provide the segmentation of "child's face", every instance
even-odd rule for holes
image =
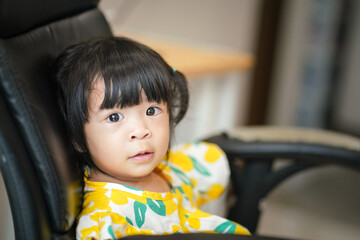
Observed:
[[[95,164],[102,172],[98,171],[90,174],[90,178],[95,181],[105,181],[110,182],[125,183],[129,181],[137,181],[149,175],[164,157],[167,151],[169,143],[169,116],[166,103],[148,102],[146,95],[142,92],[142,100],[140,104],[135,106],[122,108],[104,109],[100,109],[104,96],[105,87],[103,81],[99,80],[94,84],[94,88],[89,93],[89,113],[88,122],[84,124],[84,129],[89,151]]]

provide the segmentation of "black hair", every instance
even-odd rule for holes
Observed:
[[[68,47],[58,58],[55,65],[54,78],[58,87],[58,93],[59,105],[67,127],[69,135],[75,148],[82,157],[79,167],[86,165],[92,168],[96,167],[93,162],[87,146],[84,130],[84,124],[88,121],[89,107],[89,92],[97,79],[103,79],[105,86],[105,97],[100,108],[105,109],[116,107],[127,107],[138,105],[141,101],[141,89],[145,93],[148,100],[167,103],[170,121],[171,133],[175,126],[185,115],[188,105],[188,91],[186,79],[183,74],[169,66],[160,55],[145,45],[123,37],[108,37],[110,38],[94,39]]]

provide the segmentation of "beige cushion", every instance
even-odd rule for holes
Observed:
[[[297,143],[297,142],[313,144],[318,144],[344,148],[356,151],[360,151],[360,139],[352,136],[332,131],[299,127],[289,127],[267,126],[263,126],[259,127],[239,127],[231,130],[226,133],[231,137],[247,142],[263,141],[264,142],[286,142]]]

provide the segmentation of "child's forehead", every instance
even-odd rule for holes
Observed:
[[[90,109],[90,111],[97,111],[101,110],[103,102],[104,102],[106,89],[105,83],[103,78],[97,78],[99,79],[95,79],[91,87],[88,92],[88,105]],[[149,100],[148,99],[143,89],[139,85],[140,98],[140,102],[145,101]],[[120,97],[121,93],[119,93]]]
[[[94,93],[100,92],[98,93],[102,92],[105,93],[105,83],[103,78],[96,78],[92,83],[91,88],[90,86],[89,92],[90,94],[96,92]]]
[[[94,81],[91,87],[88,91],[89,92],[88,97],[88,104],[91,110],[99,109],[104,99],[105,95],[105,85],[103,80],[102,79],[98,79]]]

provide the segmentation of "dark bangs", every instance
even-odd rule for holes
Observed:
[[[149,102],[154,101],[158,103],[162,101],[167,103],[171,100],[171,95],[170,73],[171,69],[163,59],[156,53],[150,49],[136,42],[120,42],[115,39],[111,39],[98,54],[99,73],[103,79],[105,84],[105,96],[102,104],[100,108],[129,107],[140,104],[141,100],[141,90],[143,90]]]

